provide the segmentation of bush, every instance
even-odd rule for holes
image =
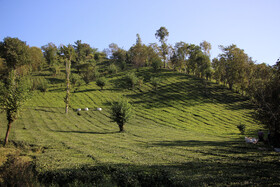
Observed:
[[[157,71],[162,67],[162,63],[161,59],[157,58],[155,59],[153,59],[152,62],[151,66],[152,66],[154,71],[156,72]]]
[[[84,81],[81,76],[80,76],[77,74],[71,74],[70,78],[70,82],[71,82],[73,88],[77,87],[77,88],[81,86],[82,85]]]
[[[105,77],[100,77],[102,78],[98,78],[96,82],[96,85],[100,87],[102,91],[104,89],[102,88],[106,85],[107,81]]]
[[[128,73],[126,77],[127,83],[128,84],[130,88],[134,89],[135,85],[137,84],[138,80],[137,75],[136,77],[135,73],[131,72],[132,73]]]
[[[45,78],[41,77],[33,80],[32,90],[38,90],[42,92],[46,92],[47,91],[49,87],[49,83]]]
[[[109,68],[108,66],[108,71],[110,74],[114,74],[117,73],[117,66],[114,65],[116,64],[110,64]]]
[[[152,77],[151,79],[151,83],[153,86],[156,91],[161,82],[161,79],[157,77]]]
[[[242,135],[244,135],[246,127],[244,124],[239,124],[241,125],[237,125],[237,127]]]

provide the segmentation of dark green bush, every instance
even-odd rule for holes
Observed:
[[[244,124],[239,124],[241,125],[237,125],[237,127],[242,135],[244,135],[246,127]]]

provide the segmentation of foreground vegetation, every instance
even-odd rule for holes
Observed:
[[[35,171],[34,183],[49,184],[63,185],[98,184],[111,186],[118,185],[122,186],[131,185],[169,185],[189,186],[198,185],[279,185],[279,154],[268,150],[260,150],[266,147],[262,144],[250,145],[244,143],[244,135],[240,135],[237,125],[244,124],[246,127],[245,136],[254,136],[260,127],[252,115],[254,111],[247,98],[241,96],[220,85],[187,75],[165,70],[155,73],[149,68],[140,68],[139,71],[131,70],[139,77],[143,79],[141,89],[136,88],[132,89],[126,87],[125,79],[127,72],[121,72],[107,77],[108,83],[102,91],[93,81],[87,85],[84,84],[71,93],[71,100],[69,114],[65,115],[65,104],[63,100],[65,93],[64,76],[53,77],[47,70],[32,76],[37,77],[44,77],[51,82],[48,92],[35,91],[26,105],[20,118],[16,121],[10,135],[10,139],[13,143],[7,148],[1,148],[1,155],[4,149],[19,149],[23,150],[19,155],[33,159],[30,169]],[[112,103],[122,96],[126,97],[133,106],[134,110],[133,119],[126,124],[125,133],[119,133],[119,128],[110,118],[110,107]],[[162,80],[156,91],[149,80],[153,77],[158,77]],[[1,132],[5,131],[6,127],[5,116],[1,113]],[[82,110],[78,116],[76,109],[89,107],[89,111]],[[101,106],[102,111],[95,110]],[[2,132],[1,140],[5,138]],[[10,159],[9,163],[16,163]]]

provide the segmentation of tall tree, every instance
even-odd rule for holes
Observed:
[[[30,51],[30,57],[32,69],[34,71],[41,70],[44,63],[45,63],[45,59],[43,54],[40,48],[36,47],[31,47],[29,51]]]
[[[212,48],[211,44],[206,41],[204,41],[200,43],[200,47],[201,47],[205,55],[209,56],[210,58],[210,52]]]
[[[65,113],[68,114],[70,99],[70,80],[71,66],[71,62],[75,57],[75,51],[73,47],[69,44],[68,46],[63,45],[60,50],[62,56],[65,61],[66,75],[66,87],[67,85],[65,100],[65,105],[66,103],[65,109]]]
[[[224,53],[219,55],[220,58],[224,63],[226,75],[226,80],[228,84],[230,89],[232,89],[234,85],[240,83],[244,77],[243,74],[244,76],[245,66],[247,62],[248,64],[249,58],[245,52],[243,51],[245,50],[240,49],[235,45],[229,45],[231,46],[223,47],[225,46],[220,46],[220,47],[223,52]]]
[[[155,37],[160,41],[161,45],[161,53],[164,63],[164,68],[167,68],[167,59],[166,57],[168,53],[168,45],[166,44],[167,38],[169,35],[169,34],[168,30],[164,27],[159,27],[161,28],[157,30],[155,34]]]
[[[142,41],[139,34],[137,34],[136,44],[131,47],[129,51],[132,64],[137,68],[142,67],[145,65],[148,59],[147,54],[147,48],[146,46],[142,44]]]
[[[272,142],[274,146],[279,147],[280,145],[280,58],[273,67],[274,72],[271,77],[269,81],[263,86],[265,87],[258,87],[254,92],[253,98],[257,106],[257,115],[260,120],[261,121],[265,124],[266,124],[271,133],[272,138]]]
[[[48,43],[48,44],[41,47],[41,48],[43,51],[43,53],[47,63],[51,66],[58,63],[58,49],[56,45],[52,43]]]

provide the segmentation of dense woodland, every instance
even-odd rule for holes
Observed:
[[[67,113],[70,101],[70,93],[83,84],[88,84],[94,81],[102,89],[106,82],[105,76],[121,71],[133,68],[150,67],[155,71],[159,71],[164,68],[172,71],[176,71],[203,79],[207,88],[207,81],[214,81],[218,84],[222,84],[226,86],[234,92],[238,92],[243,95],[249,97],[256,108],[255,112],[256,116],[271,132],[275,144],[279,145],[280,123],[280,63],[279,59],[272,67],[266,64],[256,64],[247,53],[233,44],[228,46],[220,46],[221,52],[219,55],[211,60],[210,56],[211,44],[206,41],[204,41],[197,45],[184,42],[178,42],[173,45],[168,44],[168,40],[169,32],[164,26],[155,32],[155,37],[160,43],[143,44],[140,35],[136,34],[136,42],[128,51],[113,43],[106,49],[102,51],[92,47],[88,44],[78,40],[72,44],[56,46],[54,43],[48,43],[40,48],[36,47],[31,47],[25,42],[17,38],[6,37],[0,43],[0,48],[1,104],[1,109],[6,112],[8,123],[7,133],[5,143],[8,141],[8,137],[11,125],[16,119],[22,105],[28,96],[29,91],[36,90],[47,91],[48,87],[48,81],[42,78],[38,79],[31,78],[32,73],[48,69],[56,76],[63,70],[66,75],[66,79],[67,91],[65,99],[66,106],[65,111]],[[129,75],[132,87],[137,84],[141,87],[143,81],[134,77],[136,75]],[[157,82],[161,80],[152,80],[156,90]]]

